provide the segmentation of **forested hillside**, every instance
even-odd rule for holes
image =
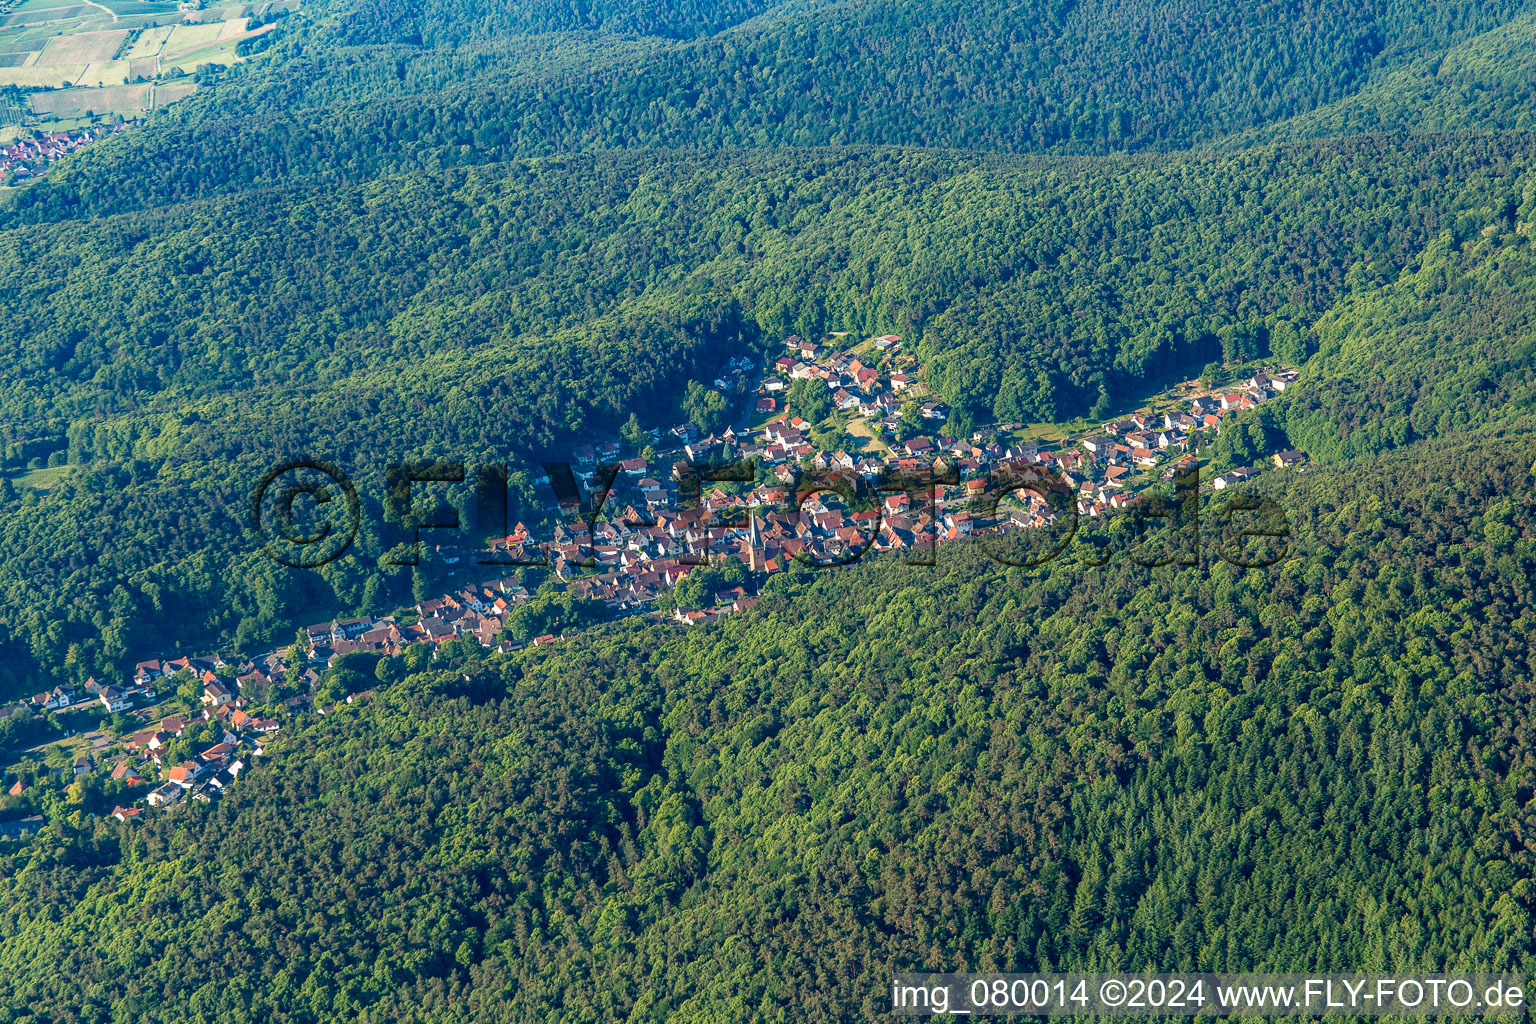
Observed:
[[[1297,464],[1255,481],[1290,519],[1290,556],[1270,569],[1140,567],[1127,556],[1124,519],[1096,519],[1093,543],[1038,571],[1004,570],[975,543],[946,544],[936,569],[875,557],[846,569],[771,575],[755,609],[690,630],[646,614],[503,655],[468,640],[378,661],[373,701],[288,711],[268,750],[216,803],[152,811],[122,826],[60,796],[37,836],[0,840],[0,1018],[22,1022],[854,1021],[880,1014],[895,969],[1512,970],[1535,967],[1531,581],[1536,570],[1536,145],[1529,105],[1536,13],[1517,0],[1442,3],[1176,0],[512,0],[322,0],[278,19],[226,72],[200,71],[196,96],[53,164],[43,180],[0,193],[0,699],[126,677],[136,661],[185,648],[249,655],[288,643],[305,623],[392,610],[419,599],[424,576],[388,566],[384,466],[409,458],[511,463],[512,520],[547,515],[532,486],[538,462],[595,441],[683,422],[718,430],[731,397],[704,389],[732,358],[769,368],[787,337],[898,335],[953,437],[1011,421],[1010,436],[1097,429],[1180,380],[1230,381],[1272,364],[1298,370],[1282,393],[1227,419],[1191,453],[1224,471],[1298,449]],[[363,527],[349,555],[317,572],[276,565],[250,526],[249,494],[265,469],[297,454],[336,461],[358,482]]]
[[[112,673],[170,629],[199,643],[285,637],[306,606],[380,612],[405,596],[410,578],[375,568],[388,544],[370,527],[352,558],[301,580],[267,561],[245,526],[247,492],[266,467],[299,452],[337,460],[361,483],[370,525],[382,523],[383,467],[408,456],[532,461],[639,413],[649,423],[673,422],[686,380],[711,377],[724,359],[798,333],[898,330],[913,337],[933,388],[955,407],[952,430],[997,420],[1068,419],[1219,359],[1305,359],[1316,343],[1313,321],[1419,260],[1425,247],[1513,234],[1527,183],[1528,137],[1459,135],[1301,144],[1198,159],[1003,160],[855,149],[746,157],[720,169],[683,158],[575,157],[398,177],[335,191],[300,187],[200,201],[171,210],[17,229],[0,240],[0,357],[4,357],[5,459],[16,470],[35,459],[69,462],[78,472],[46,495],[12,491],[5,523],[3,673],[34,691],[62,666],[76,676]],[[1523,278],[1502,302],[1515,311],[1528,299]]]
[[[1355,94],[1296,118],[1236,135],[1225,144],[1233,146],[1251,145],[1256,141],[1407,129],[1439,131],[1463,128],[1529,130],[1533,115],[1532,96],[1533,64],[1536,60],[1536,19],[1527,14],[1474,37],[1444,52],[1415,58],[1407,66],[1380,77]]]
[[[1288,443],[1335,460],[1401,446],[1419,438],[1440,437],[1529,414],[1536,399],[1536,320],[1532,297],[1536,282],[1536,252],[1530,243],[1533,193],[1528,191],[1524,203],[1509,220],[1493,224],[1458,250],[1450,237],[1441,237],[1395,279],[1370,284],[1368,271],[1361,267],[1361,286],[1315,324],[1320,351],[1308,369],[1313,384],[1255,418],[1284,431]]]
[[[0,885],[0,1002],[13,1020],[856,1020],[883,1011],[889,972],[917,963],[980,969],[1324,970],[1339,964],[1531,969],[1531,589],[1536,560],[1528,418],[1496,431],[1296,478],[1273,493],[1294,524],[1294,556],[1270,571],[1142,569],[1123,556],[1096,570],[1070,560],[1034,576],[958,549],[935,570],[884,561],[778,581],[753,614],[683,634],[668,626],[615,628],[557,650],[428,670],[391,683],[372,704],[301,723],[225,802],[124,830],[76,815],[35,846],[6,854]]]
[[[1416,60],[1436,60],[1448,49],[1515,18],[1525,3],[1503,0],[1411,7],[1378,0],[1341,7],[1289,0],[1252,4],[1144,0],[942,2],[910,0],[851,3],[818,0],[784,5],[739,27],[664,45],[631,41],[597,44],[616,32],[688,37],[734,21],[757,8],[664,3],[635,15],[630,5],[344,3],[286,20],[268,59],[149,128],[94,148],[46,183],[19,196],[20,216],[30,218],[105,211],[305,177],[355,181],[385,172],[484,163],[523,155],[596,149],[894,145],[1014,152],[1100,152],[1179,148],[1277,122],[1344,99]]]
[[[782,4],[782,0],[648,0],[642,3],[626,3],[621,0],[515,0],[511,2],[488,2],[484,0],[448,0],[442,3],[426,3],[415,0],[364,0],[328,5],[340,16],[341,26],[335,35],[348,43],[404,43],[431,50],[496,41],[511,36],[588,30],[608,36],[651,36],[672,39],[689,39],[714,34]]]

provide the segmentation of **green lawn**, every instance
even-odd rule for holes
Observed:
[[[65,466],[29,470],[11,478],[12,484],[18,488],[27,487],[37,490],[50,490],[60,482],[69,471],[69,467]]]
[[[1044,422],[1027,424],[1007,435],[1021,441],[1035,441],[1058,442],[1064,440],[1071,434],[1086,429],[1086,424],[1076,420],[1076,422],[1064,424],[1052,422]]]

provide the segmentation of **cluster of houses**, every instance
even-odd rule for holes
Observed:
[[[850,351],[834,350],[826,345],[806,341],[798,336],[791,336],[785,343],[788,353],[775,361],[772,373],[760,385],[756,411],[761,414],[777,412],[793,381],[811,379],[823,381],[831,392],[832,405],[835,410],[866,418],[881,428],[894,432],[897,424],[897,414],[907,398],[903,396],[918,384],[916,373],[883,372]],[[884,335],[872,340],[878,353],[893,354],[901,348],[901,338],[895,335]],[[941,402],[922,405],[923,417],[938,424],[948,417],[948,409]]]
[[[1195,396],[1176,411],[1137,414],[1103,426],[1099,432],[1044,450],[1037,442],[1003,440],[1019,425],[1005,424],[958,439],[937,432],[857,453],[821,450],[808,439],[811,425],[782,411],[757,430],[700,438],[690,426],[673,427],[663,462],[755,461],[763,472],[748,486],[702,488],[692,508],[680,500],[678,475],[638,457],[624,459],[616,441],[576,449],[573,475],[602,494],[602,515],[588,524],[569,518],[555,528],[550,542],[536,542],[523,524],[492,548],[523,563],[546,561],[571,592],[604,601],[615,615],[643,610],[692,571],[722,557],[735,557],[757,575],[781,571],[793,558],[813,564],[841,564],[864,553],[921,549],[978,534],[1048,526],[1058,515],[1050,501],[1031,491],[1015,491],[983,522],[975,511],[993,472],[1031,471],[1071,486],[1080,515],[1096,516],[1131,503],[1143,485],[1167,479],[1194,462],[1198,442],[1218,432],[1227,418],[1272,398],[1297,378],[1293,371],[1257,373],[1224,393]],[[796,489],[812,471],[863,475],[869,481],[928,467],[954,470],[958,483],[935,486],[932,503],[903,492],[881,493],[872,509],[837,508],[827,491],[810,496],[793,512]],[[791,353],[775,365],[789,378],[816,377],[838,392],[894,395],[912,386],[898,373],[885,380],[855,357],[791,337]],[[751,606],[744,594],[720,593],[712,608],[675,614],[683,623],[701,622]],[[1258,472],[1247,466],[1214,479],[1218,490]],[[1304,458],[1298,451],[1274,456],[1276,466],[1293,466]],[[941,425],[948,411],[935,402],[923,415]],[[769,377],[761,385],[769,397],[782,390],[783,380]],[[876,399],[869,415],[878,415],[894,404]],[[897,337],[875,339],[886,348],[900,344]],[[568,497],[563,512],[573,513],[580,502]],[[603,464],[617,467],[611,478],[598,472]]]
[[[305,627],[308,646],[303,663],[291,664],[286,650],[277,650],[250,660],[231,661],[219,654],[146,660],[135,665],[130,684],[117,689],[88,680],[82,692],[65,683],[4,711],[25,710],[48,713],[88,710],[126,711],[155,704],[165,688],[177,688],[186,677],[201,685],[200,711],[191,717],[176,715],[161,718],[158,724],[127,737],[122,744],[126,756],[114,763],[110,777],[131,787],[145,786],[144,796],[129,806],[115,808],[112,815],[122,822],[131,820],[150,808],[165,808],[186,800],[215,801],[251,761],[252,755],[260,756],[268,737],[280,729],[280,719],[255,712],[249,692],[271,693],[269,687],[286,686],[305,695],[320,681],[322,672],[350,653],[369,652],[395,657],[414,644],[470,637],[505,651],[512,646],[498,640],[506,610],[528,599],[527,591],[513,578],[468,586],[416,605],[419,621],[400,625],[393,616],[376,619],[341,619]],[[222,739],[189,758],[170,760],[169,751],[186,729],[203,722],[215,724]],[[99,767],[90,755],[75,760],[74,775],[88,775]],[[280,702],[281,707],[291,711],[309,702],[302,694]],[[369,698],[367,691],[346,697],[348,703]],[[9,791],[18,796],[26,787],[18,780]],[[538,644],[553,642],[553,635],[535,640]]]
[[[165,807],[187,799],[209,801],[217,798],[263,748],[267,736],[279,730],[279,720],[255,714],[225,670],[231,667],[248,679],[261,668],[255,661],[232,665],[219,655],[148,660],[136,664],[130,685],[112,688],[88,679],[81,692],[64,683],[17,706],[41,713],[66,713],[95,710],[120,712],[157,703],[164,687],[177,687],[185,677],[201,684],[200,712],[192,716],[167,716],[157,725],[127,737],[122,744],[124,755],[113,764],[109,777],[130,787],[144,787],[145,795],[127,807],[118,806],[111,814],[122,822],[136,818],[147,807]],[[214,723],[221,731],[221,740],[190,758],[173,762],[167,759],[172,743],[190,727],[202,722]],[[72,772],[77,777],[88,775],[100,768],[93,753],[76,758]],[[7,791],[16,796],[25,791],[25,784],[18,780]]]
[[[504,652],[512,647],[501,639],[508,613],[514,606],[527,602],[530,594],[514,577],[469,584],[431,599],[420,601],[414,607],[416,622],[400,623],[393,617],[342,620],[305,627],[310,646],[308,672],[328,667],[344,656],[360,653],[397,656],[413,645],[425,643],[434,647],[447,640],[471,639]],[[257,668],[251,678],[267,677],[278,680],[284,668],[280,652],[269,657],[271,664]],[[452,565],[461,559],[450,549],[440,548],[438,554]]]
[[[12,181],[24,181],[43,172],[49,164],[100,138],[124,130],[130,125],[127,121],[77,130],[44,132],[21,136],[0,147],[0,179],[8,175]]]
[[[254,714],[234,686],[213,673],[224,664],[218,657],[143,662],[134,670],[138,693],[146,700],[154,701],[157,681],[166,680],[185,670],[202,682],[201,710],[194,716],[164,716],[156,725],[128,736],[122,742],[123,756],[113,761],[109,777],[132,790],[142,787],[143,796],[113,810],[112,816],[121,821],[131,821],[149,808],[167,807],[187,799],[207,802],[218,798],[244,769],[263,752],[267,737],[280,729],[277,719]],[[219,731],[219,740],[189,757],[173,758],[173,745],[188,729],[201,723],[212,723]],[[85,754],[75,759],[72,774],[78,779],[106,766],[97,763],[95,754]],[[96,702],[83,700],[48,708],[56,711],[91,706]],[[6,791],[13,796],[21,796],[27,785],[18,779]]]
[[[141,802],[151,808],[168,807],[187,799],[207,802],[218,798],[255,757],[261,755],[268,737],[279,730],[279,720],[254,713],[247,699],[239,694],[239,685],[220,672],[228,668],[253,670],[254,663],[232,666],[219,655],[144,661],[135,666],[133,682],[145,691],[188,676],[201,684],[200,711],[192,716],[175,715],[161,718],[157,724],[124,738],[122,745],[126,755],[113,766],[110,777],[131,787],[145,787]],[[220,734],[217,742],[187,758],[172,758],[173,746],[188,728],[201,722],[213,724]],[[136,804],[113,809],[113,817],[126,822],[144,812]],[[83,768],[77,760],[76,773]]]
[[[128,756],[113,768],[112,779],[149,787],[141,802],[151,808],[167,807],[185,800],[216,800],[250,762],[251,755],[261,756],[267,737],[281,728],[279,719],[256,714],[246,693],[285,685],[305,695],[321,678],[320,673],[351,653],[371,653],[395,657],[417,643],[436,645],[448,639],[472,638],[489,647],[510,651],[511,645],[500,640],[502,617],[513,606],[528,600],[528,592],[511,578],[471,585],[416,604],[417,622],[401,624],[392,616],[375,619],[340,619],[304,627],[309,646],[300,664],[291,664],[287,650],[277,650],[250,660],[232,663],[219,654],[147,660],[134,666],[134,692],[153,701],[156,687],[184,672],[201,684],[201,712],[190,720],[182,716],[163,717],[157,725],[129,736],[123,744]],[[187,727],[200,721],[215,723],[223,733],[220,741],[189,759],[169,760],[166,752]],[[124,822],[144,812],[142,806],[115,808],[113,815]],[[281,708],[296,709],[309,701],[301,694],[280,702]],[[347,703],[369,699],[371,690],[346,696]],[[552,643],[554,636],[537,637],[536,644]]]
[[[1128,491],[1140,471],[1160,471],[1156,474],[1165,480],[1194,462],[1198,442],[1218,434],[1229,417],[1254,408],[1279,394],[1297,379],[1297,371],[1259,371],[1224,392],[1194,395],[1183,409],[1156,413],[1136,413],[1123,420],[1104,425],[1101,432],[1077,441],[1084,454],[1059,453],[1054,462],[1082,492],[1079,512],[1096,515],[1108,507],[1119,507],[1133,497]],[[1255,467],[1240,467],[1212,479],[1211,486],[1218,490],[1249,479],[1259,472]],[[1276,467],[1289,468],[1305,460],[1303,453],[1293,451],[1277,454],[1273,460]]]
[[[822,565],[843,564],[865,553],[922,550],[982,533],[1047,527],[1059,513],[1045,497],[1030,490],[1013,491],[984,521],[977,511],[991,475],[999,471],[1046,476],[1074,492],[1079,515],[1099,515],[1134,501],[1142,485],[1169,478],[1194,462],[1196,445],[1233,415],[1276,396],[1297,378],[1293,371],[1257,373],[1224,393],[1196,395],[1174,411],[1136,414],[1052,447],[1007,439],[1015,423],[953,439],[938,430],[948,413],[938,402],[923,408],[935,432],[858,453],[822,451],[808,439],[810,424],[777,409],[784,378],[768,377],[759,390],[776,414],[759,428],[704,437],[685,424],[658,438],[657,465],[611,441],[576,448],[572,470],[589,495],[555,499],[553,536],[537,541],[523,524],[478,553],[440,545],[435,555],[455,571],[466,561],[545,566],[574,595],[602,601],[613,616],[643,613],[690,573],[732,556],[757,578],[787,569],[792,560]],[[202,719],[220,726],[223,740],[190,758],[169,764],[163,752],[189,723],[173,716],[127,740],[128,757],[113,769],[114,778],[149,787],[142,803],[159,808],[187,799],[216,800],[279,724],[253,714],[248,696],[278,686],[308,694],[325,669],[352,653],[397,656],[413,645],[470,639],[503,653],[515,647],[506,634],[508,613],[531,597],[516,577],[467,584],[415,605],[415,622],[388,617],[336,620],[305,627],[309,650],[297,666],[282,649],[233,666],[219,655],[143,661],[123,688],[88,682],[82,696],[65,684],[31,698],[37,712],[58,711],[92,702],[115,712],[155,701],[166,680],[185,672],[202,685]],[[790,338],[790,354],[775,366],[789,379],[813,377],[826,381],[838,405],[857,396],[859,415],[886,418],[897,396],[913,385],[903,374],[881,375],[849,354]],[[954,472],[927,499],[904,489],[865,491],[867,503],[839,507],[829,491],[810,494],[793,510],[807,472],[871,482],[925,468]],[[692,501],[680,500],[678,474],[661,466],[680,462],[755,461],[762,471],[752,481],[702,483]],[[674,611],[675,620],[690,625],[749,610],[756,600],[738,585],[713,594],[707,608]],[[1215,478],[1211,486],[1222,489],[1257,473],[1244,466]],[[1282,469],[1305,461],[1301,452],[1281,452],[1271,460]],[[874,339],[882,350],[900,346],[895,335]],[[135,806],[114,812],[123,821],[143,812]],[[531,641],[542,646],[558,639],[550,634]],[[283,703],[293,708],[307,699],[296,695]]]
[[[282,709],[293,710],[309,702],[305,695],[320,681],[322,672],[350,653],[369,652],[395,657],[417,642],[436,645],[447,639],[472,638],[505,651],[512,645],[500,641],[504,612],[529,598],[527,591],[513,578],[468,586],[416,605],[418,621],[401,625],[393,616],[376,619],[341,619],[305,627],[308,646],[301,664],[290,663],[288,650],[276,650],[253,659],[232,661],[219,654],[146,660],[135,664],[130,684],[113,688],[89,679],[82,690],[64,683],[0,712],[68,713],[82,711],[130,711],[155,705],[166,688],[176,689],[187,677],[199,684],[201,711],[190,718],[178,715],[162,718],[158,725],[133,734],[122,743],[127,756],[113,766],[110,778],[147,789],[139,802],[153,809],[191,800],[216,800],[281,724],[278,718],[257,713],[249,693],[270,694],[272,687],[284,687],[302,694],[279,702]],[[223,739],[190,759],[166,761],[168,747],[189,727],[201,722],[215,723]],[[75,760],[74,775],[88,775],[99,767],[89,755]],[[115,808],[113,815],[124,822],[143,812],[144,806]],[[370,696],[366,692],[347,696],[348,703]],[[25,790],[19,780],[10,788],[15,796]],[[550,643],[556,638],[546,635],[535,643]]]
[[[92,676],[80,690],[67,682],[29,697],[22,705],[25,709],[40,713],[71,710],[88,710],[100,706],[110,713],[129,710],[141,702],[154,702],[159,696],[154,686],[136,683],[132,686],[116,687],[100,684]],[[0,713],[9,713],[15,708],[4,708]]]
[[[167,716],[156,726],[133,735],[124,743],[129,755],[114,766],[110,777],[131,787],[145,787],[148,791],[141,801],[150,808],[168,807],[188,799],[207,802],[217,799],[246,767],[248,760],[262,755],[266,732],[275,731],[276,723],[256,718],[237,708],[241,713],[222,716],[223,733],[218,742],[186,759],[176,760],[169,755],[170,748],[189,724],[180,716]],[[115,807],[112,815],[120,821],[128,821],[144,812],[136,804]]]

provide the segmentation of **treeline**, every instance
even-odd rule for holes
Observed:
[[[537,524],[543,518],[525,467],[561,442],[567,446],[613,430],[637,411],[658,422],[670,422],[682,380],[711,374],[723,354],[751,345],[752,335],[728,312],[698,320],[635,317],[554,336],[543,345],[488,351],[478,367],[461,358],[396,373],[360,374],[345,386],[308,394],[277,389],[253,405],[245,395],[180,404],[175,411],[104,419],[71,434],[71,455],[81,463],[45,494],[4,483],[0,539],[8,556],[0,567],[6,610],[0,618],[0,676],[15,690],[50,680],[119,675],[133,660],[188,646],[228,645],[252,655],[305,620],[342,612],[382,612],[419,598],[423,571],[378,564],[403,541],[386,501],[386,469],[404,461],[445,458],[478,465],[510,465],[509,523],[477,523],[467,510],[463,529],[424,539],[469,548],[521,518]],[[349,556],[318,571],[289,569],[270,560],[250,522],[250,496],[265,470],[297,455],[336,461],[354,481],[362,501],[361,530]],[[458,504],[474,508],[464,488],[457,489]]]
[[[388,538],[366,527],[354,558],[302,579],[262,561],[245,523],[244,493],[271,463],[300,453],[332,458],[357,474],[372,502],[380,467],[405,456],[527,461],[640,415],[648,426],[725,422],[729,403],[700,389],[728,354],[758,353],[787,334],[899,332],[924,362],[928,384],[953,407],[952,432],[994,420],[1036,422],[1112,412],[1159,383],[1216,359],[1305,361],[1324,340],[1312,326],[1345,292],[1364,302],[1350,268],[1386,282],[1447,231],[1452,247],[1517,222],[1531,139],[1522,135],[1373,136],[1252,149],[1231,155],[1086,159],[1007,158],[842,148],[774,152],[590,154],[467,167],[499,156],[578,144],[577,136],[536,138],[539,122],[494,89],[453,88],[422,104],[439,42],[460,41],[446,78],[473,77],[509,54],[518,80],[553,111],[573,109],[559,91],[566,43],[535,44],[479,8],[381,7],[380,42],[334,51],[378,80],[338,106],[354,83],[295,115],[273,90],[304,82],[338,21],[285,19],[282,48],[221,91],[246,121],[195,103],[86,152],[12,201],[0,240],[0,464],[6,559],[0,566],[0,684],[9,692],[55,679],[111,673],[170,644],[261,643],[285,635],[304,609],[379,610],[420,582],[376,570]],[[1387,62],[1482,29],[1508,13],[1497,5],[1414,14],[1363,7],[1332,28],[1290,4],[1201,16],[1232,33],[1200,32],[1212,68],[1277,33],[1284,17],[1317,27],[1293,38],[1327,49],[1359,74],[1361,45]],[[1051,9],[1033,21],[988,5],[953,14],[934,55],[1006,45],[1014,60],[1054,60],[1090,39],[1104,45],[1151,7]],[[747,18],[753,9],[663,4],[641,10],[656,32],[742,55],[788,33],[774,53],[801,69],[800,8],[716,37],[708,17]],[[856,31],[872,45],[918,47],[938,15],[889,4],[821,13],[817,31]],[[1328,454],[1328,415],[1310,430],[1265,416],[1227,439],[1223,456],[1238,462],[1290,443]],[[503,16],[592,22],[602,32],[638,32],[615,7],[511,5]],[[1408,441],[1397,412],[1391,427],[1360,422],[1352,452]],[[31,467],[71,465],[47,494],[11,482]],[[1169,45],[1198,21],[1167,18],[1152,34]],[[699,95],[696,101],[746,118],[750,102]],[[881,51],[882,82],[900,84],[904,64]],[[882,100],[856,106],[894,118],[902,105]],[[513,480],[528,509],[528,475]],[[1500,301],[1521,309],[1518,284]],[[610,114],[628,108],[593,94]],[[712,145],[706,133],[671,140]]]
[[[1384,275],[1406,264],[1443,230],[1464,241],[1520,206],[1527,137],[1395,137],[1249,151],[1235,156],[1099,163],[1015,163],[890,151],[828,151],[741,159],[725,169],[703,170],[686,158],[580,157],[407,177],[327,193],[302,189],[230,197],[181,211],[11,232],[0,250],[1,352],[14,370],[10,445],[63,434],[82,414],[107,417],[138,408],[162,390],[193,398],[225,390],[231,382],[271,386],[323,384],[493,345],[565,349],[519,338],[576,328],[623,337],[636,332],[602,319],[625,307],[679,312],[736,305],[768,336],[836,330],[915,332],[940,394],[975,417],[1041,418],[1087,411],[1101,386],[1118,395],[1174,370],[1197,369],[1214,353],[1237,357],[1268,347],[1276,316],[1306,329],[1342,290],[1351,265],[1373,261]],[[1283,355],[1306,356],[1294,341]]]

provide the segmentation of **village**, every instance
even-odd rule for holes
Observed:
[[[74,130],[40,131],[18,135],[10,141],[0,145],[0,179],[9,184],[24,182],[44,172],[49,164],[95,141],[130,127],[130,122],[122,121],[111,124]]]
[[[571,453],[571,470],[586,494],[559,494],[546,477],[552,535],[542,540],[524,523],[481,550],[439,545],[431,552],[443,577],[467,577],[445,593],[388,616],[331,620],[306,627],[298,643],[252,658],[179,655],[140,662],[122,683],[55,687],[0,715],[135,715],[145,726],[110,742],[101,736],[73,764],[74,777],[102,774],[130,799],[110,812],[121,822],[187,801],[212,802],[261,758],[288,713],[321,713],[371,698],[371,688],[319,698],[316,691],[326,672],[356,655],[390,659],[467,643],[500,653],[561,642],[573,630],[519,638],[507,627],[513,611],[531,600],[530,578],[486,562],[534,569],[542,583],[605,609],[605,619],[648,614],[690,627],[749,610],[761,581],[794,565],[841,565],[869,552],[916,552],[977,535],[1048,527],[1060,513],[1042,494],[1020,489],[982,515],[989,475],[1028,471],[1069,487],[1079,516],[1105,516],[1199,459],[1196,451],[1219,433],[1225,420],[1282,392],[1298,378],[1294,369],[1260,369],[1218,388],[1181,381],[1147,411],[1046,439],[1021,424],[998,424],[957,439],[944,432],[951,411],[923,389],[920,368],[892,334],[849,348],[792,337],[749,393],[743,426],[704,435],[691,423],[652,433],[642,453],[615,439],[581,446]],[[873,484],[904,472],[947,476],[926,501],[909,487],[874,491],[865,507],[851,507],[830,490],[807,494],[810,484],[860,477]],[[686,482],[674,468],[681,464],[752,463],[752,480]],[[738,570],[689,606],[667,599],[691,573],[708,573],[725,563]],[[789,409],[791,391],[798,389],[834,411],[813,424]],[[754,369],[750,360],[729,362],[714,386],[725,393]],[[1208,482],[1217,491],[1262,472],[1252,466],[1232,468]],[[176,714],[153,715],[166,690],[182,695]],[[1268,461],[1277,470],[1304,463],[1301,452],[1280,452]],[[10,797],[22,797],[27,783],[7,782]],[[477,565],[490,579],[468,580]]]

